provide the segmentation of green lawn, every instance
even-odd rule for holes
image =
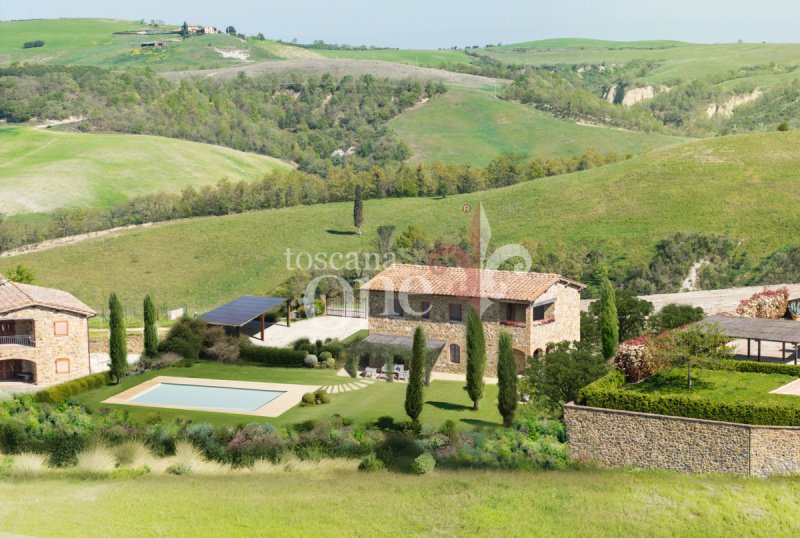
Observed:
[[[105,536],[366,536],[501,536],[505,537],[554,536],[594,537],[645,536],[651,537],[796,536],[800,530],[800,481],[792,479],[763,480],[724,476],[697,476],[651,471],[578,471],[526,473],[437,470],[422,477],[401,474],[344,472],[331,474],[301,473],[207,477],[189,476],[147,476],[126,480],[4,480],[0,489],[0,512],[5,533],[46,537],[81,537],[94,530]]]
[[[369,252],[377,226],[391,223],[400,229],[416,222],[434,238],[452,239],[471,222],[472,215],[462,213],[463,203],[483,203],[491,228],[493,245],[524,241],[546,250],[598,245],[640,264],[650,259],[656,242],[679,230],[722,234],[740,242],[751,258],[758,259],[786,245],[796,244],[795,230],[800,229],[800,214],[795,209],[800,199],[797,171],[800,167],[800,132],[777,132],[710,139],[652,151],[643,156],[579,173],[541,179],[501,189],[450,197],[366,200],[364,235],[348,235],[352,230],[352,203],[305,206],[175,222],[0,260],[0,273],[22,261],[33,269],[39,284],[68,290],[96,309],[105,304],[110,291],[117,291],[126,304],[139,304],[146,292],[171,308],[187,305],[197,312],[244,294],[267,294],[289,276],[285,252]]]
[[[293,408],[277,418],[260,419],[244,415],[163,409],[158,411],[163,419],[169,420],[178,417],[186,417],[198,422],[217,424],[236,424],[244,422],[263,421],[276,425],[292,424],[337,414],[360,423],[372,422],[382,416],[391,416],[398,420],[405,420],[404,404],[406,384],[378,381],[361,390],[331,394],[331,404]],[[312,385],[346,384],[353,380],[348,377],[338,377],[334,370],[265,368],[261,366],[235,365],[209,362],[196,364],[190,368],[170,368],[125,378],[121,384],[108,386],[93,390],[78,397],[79,401],[93,409],[103,406],[127,410],[133,420],[145,420],[157,410],[148,407],[100,404],[103,400],[157,376],[221,379]],[[439,425],[451,418],[460,428],[489,426],[499,426],[501,420],[497,407],[497,386],[487,386],[481,408],[478,412],[471,411],[471,402],[463,388],[463,382],[433,381],[425,393],[425,404],[421,419],[423,423]]]
[[[20,126],[0,127],[0,196],[3,200],[2,212],[7,214],[50,211],[62,207],[108,207],[134,196],[161,191],[177,192],[186,186],[212,184],[225,176],[233,181],[259,179],[270,171],[291,169],[288,163],[268,157],[211,145],[155,136],[104,134],[82,134]]]
[[[524,43],[483,50],[479,52],[507,63],[538,65],[567,64],[572,65],[622,64],[637,60],[655,61],[659,65],[642,80],[651,83],[667,83],[676,79],[694,79],[714,75],[721,75],[738,68],[772,63],[797,66],[800,55],[800,44],[771,44],[749,43],[719,44],[678,44],[674,46],[660,47],[671,42],[655,42],[653,49],[641,44],[628,44],[616,42],[596,42],[580,40],[554,40],[548,43]]]
[[[637,154],[649,149],[682,142],[687,139],[657,134],[652,134],[581,125],[561,119],[516,102],[500,100],[490,91],[459,89],[453,88],[447,94],[437,97],[421,107],[402,114],[390,122],[391,127],[414,149],[414,158],[427,161],[438,160],[445,162],[483,165],[501,153],[514,153],[532,157],[575,156],[590,148],[605,152],[612,151]]]
[[[793,377],[781,374],[769,374],[702,369],[693,368],[693,389],[687,389],[687,372],[685,368],[675,368],[654,375],[636,384],[626,386],[624,390],[636,392],[663,395],[675,395],[700,400],[732,404],[771,404],[794,407],[800,407],[800,396],[770,394],[770,392],[795,380]]]

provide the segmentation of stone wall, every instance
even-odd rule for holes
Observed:
[[[9,359],[18,359],[32,361],[36,369],[34,379],[38,386],[45,387],[89,375],[90,371],[88,324],[86,317],[72,313],[41,307],[30,307],[2,315],[2,319],[26,321],[24,329],[31,332],[35,342],[35,347],[8,345],[0,346],[0,360]],[[67,322],[68,333],[64,336],[56,336],[55,326],[57,322]],[[68,359],[68,371],[61,373],[56,371],[56,361],[60,359]]]
[[[695,473],[728,473],[766,477],[774,475],[800,474],[800,427],[780,427],[748,425],[579,406],[570,403],[564,406],[564,417],[567,427],[571,457],[578,461],[594,461],[610,467],[629,466],[672,470]]]
[[[513,348],[528,357],[538,350],[545,350],[548,344],[568,340],[580,340],[580,295],[576,288],[557,283],[534,302],[527,306],[525,326],[506,325],[500,322],[504,315],[505,303],[491,301],[482,314],[487,351],[486,376],[495,376],[499,335],[502,330],[512,335]],[[469,307],[480,308],[476,300],[453,297],[412,295],[407,297],[408,305],[416,312],[423,312],[421,302],[429,302],[431,306],[429,319],[406,314],[402,317],[385,315],[387,311],[392,312],[393,294],[373,290],[369,295],[368,313],[370,333],[412,337],[417,326],[422,326],[428,338],[445,340],[446,345],[434,365],[434,371],[461,373],[466,371],[466,334],[465,321]],[[554,300],[554,321],[546,323],[533,322],[533,304]],[[462,305],[462,322],[451,322],[449,318],[449,306],[452,302]],[[461,350],[461,363],[452,363],[450,355],[450,344],[457,344]]]

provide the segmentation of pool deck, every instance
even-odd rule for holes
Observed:
[[[103,401],[102,403],[194,411],[205,411],[264,417],[278,417],[301,402],[303,394],[316,391],[320,386],[274,383],[212,379],[158,376],[120,393]],[[131,401],[137,396],[152,389],[162,383],[189,385],[198,385],[212,387],[274,391],[285,393],[253,411],[246,411],[205,407],[154,404]]]

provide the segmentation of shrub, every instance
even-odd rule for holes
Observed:
[[[383,461],[377,457],[373,452],[364,457],[360,462],[358,467],[359,471],[372,472],[380,471],[385,469],[385,465]]]
[[[159,345],[159,352],[171,352],[176,353],[190,360],[199,360],[206,329],[205,322],[199,318],[191,318],[185,315],[171,328],[167,336]]]
[[[700,307],[693,307],[689,305],[675,304],[667,304],[659,312],[651,316],[648,320],[648,324],[651,331],[658,334],[690,324],[701,320],[705,318],[705,311]]]
[[[548,353],[529,359],[529,366],[526,372],[526,380],[536,393],[543,398],[545,403],[549,404],[553,409],[559,408],[562,404],[573,400],[580,389],[605,374],[608,369],[607,361],[590,346],[582,342],[561,342],[553,347]]]
[[[333,358],[332,352],[328,351],[322,351],[319,355],[319,360],[327,362],[327,360]]]
[[[420,475],[429,473],[429,472],[433,471],[436,465],[436,461],[434,457],[428,453],[424,453],[415,459],[412,464],[412,468],[414,472]]]
[[[297,351],[284,348],[280,348],[256,346],[247,344],[242,347],[241,352],[241,358],[246,361],[258,363],[270,367],[305,367],[304,360],[307,354],[303,351]]]
[[[151,363],[151,368],[156,369],[161,369],[171,367],[176,365],[181,362],[185,360],[183,356],[177,353],[167,352],[162,354],[156,359]]]
[[[616,368],[624,373],[627,382],[637,382],[666,368],[670,364],[664,360],[666,355],[659,353],[654,353],[653,345],[658,345],[659,340],[653,340],[649,338],[643,337],[620,344],[614,358],[614,364]]]
[[[108,372],[103,372],[50,387],[36,393],[34,399],[39,402],[53,404],[57,404],[62,402],[69,397],[78,395],[86,392],[91,389],[106,385],[110,382],[110,376]]]
[[[732,315],[739,317],[759,318],[770,319],[780,319],[785,316],[788,308],[788,301],[789,295],[788,288],[784,287],[776,290],[766,290],[756,293],[749,298],[742,300],[736,310]]]
[[[304,364],[308,367],[310,368],[314,368],[318,364],[318,360],[316,356],[311,354],[305,356],[304,360]]]
[[[358,377],[358,368],[359,358],[356,353],[352,353],[348,356],[345,368],[350,377],[354,379]]]
[[[302,403],[304,404],[313,405],[315,404],[317,399],[315,394],[313,393],[305,393],[302,397]]]
[[[451,419],[447,419],[441,426],[439,430],[440,433],[449,437],[455,434],[456,430],[456,423]]]
[[[328,369],[335,369],[336,367],[336,361],[334,358],[330,357],[331,358],[326,359],[324,363]]]
[[[35,41],[30,41],[24,42],[23,47],[23,49],[43,47],[46,43],[42,40],[33,40]]]
[[[318,403],[323,404],[331,403],[330,402],[330,397],[328,393],[323,389],[319,389],[315,394]]]

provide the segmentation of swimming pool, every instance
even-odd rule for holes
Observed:
[[[141,383],[103,401],[102,403],[195,411],[205,411],[269,417],[277,417],[301,402],[303,394],[316,391],[320,386],[229,380],[158,376]]]
[[[152,388],[130,399],[131,402],[153,404],[169,407],[176,406],[203,409],[213,409],[237,411],[255,411],[285,393],[280,391],[198,385],[166,383],[160,383]]]

